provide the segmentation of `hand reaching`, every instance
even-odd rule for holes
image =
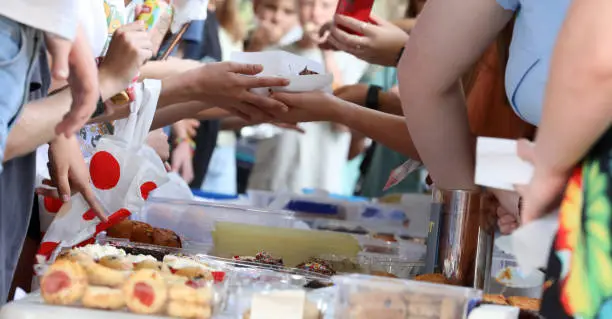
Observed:
[[[521,213],[522,223],[525,224],[540,218],[549,213],[559,206],[568,180],[571,172],[558,172],[546,167],[539,166],[534,150],[535,145],[527,140],[521,140],[518,144],[518,155],[524,160],[534,164],[534,174],[529,184],[525,185],[517,185],[516,188],[523,198],[523,209]]]
[[[52,64],[52,72],[54,79],[62,81],[67,80],[71,88],[72,102],[70,110],[64,117],[64,118],[55,128],[56,134],[63,134],[68,137],[76,133],[88,121],[95,110],[99,95],[99,89],[97,67],[88,41],[80,25],[73,43],[59,37],[47,34],[46,39],[47,48],[51,56]]]
[[[195,94],[199,100],[207,102],[211,106],[217,106],[225,109],[249,121],[259,121],[272,120],[276,115],[287,111],[287,106],[280,102],[269,97],[258,95],[249,91],[254,88],[281,87],[289,84],[288,80],[276,77],[254,77],[264,69],[261,65],[241,64],[230,62],[208,64],[185,73],[181,77],[189,79]]]
[[[160,157],[164,162],[168,160],[170,156],[170,146],[168,142],[168,137],[162,129],[156,129],[158,130],[151,131],[148,135],[146,141],[147,145],[153,148]]]
[[[115,31],[110,42],[108,51],[100,66],[99,72],[106,79],[112,79],[111,92],[106,92],[108,98],[113,95],[120,92],[129,86],[141,67],[147,60],[151,58],[153,47],[149,33],[145,29],[145,25],[141,20],[133,23],[122,26]]]
[[[98,201],[91,187],[89,171],[83,157],[77,140],[75,136],[67,137],[60,135],[54,141],[50,143],[49,152],[49,171],[52,179],[43,181],[44,184],[55,188],[56,189],[40,188],[36,190],[39,195],[60,198],[64,202],[68,202],[73,192],[79,192],[83,197],[91,208],[102,221],[106,221],[104,210]]]
[[[370,17],[373,23],[368,23],[343,15],[336,15],[334,23],[329,30],[330,34],[327,38],[325,46],[344,51],[370,63],[388,66],[396,66],[398,55],[401,49],[405,45],[409,38],[408,34],[401,29],[390,22],[374,16]],[[339,26],[350,30],[363,36],[351,34],[339,28]]]
[[[194,173],[192,160],[193,156],[193,151],[188,139],[177,144],[171,154],[172,171],[179,174],[188,184],[194,179]]]

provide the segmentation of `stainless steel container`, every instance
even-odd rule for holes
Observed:
[[[437,196],[441,197],[442,204],[439,225],[439,233],[437,261],[439,269],[452,283],[482,289],[486,287],[488,275],[490,268],[492,253],[493,234],[495,221],[495,202],[488,194],[459,190],[440,190]]]

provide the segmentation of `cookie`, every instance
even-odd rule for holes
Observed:
[[[122,286],[125,281],[127,277],[127,272],[117,270],[106,267],[96,263],[90,263],[92,264],[85,265],[85,269],[89,283],[89,284],[99,286],[114,287],[118,287]]]
[[[125,300],[122,289],[117,289],[105,287],[90,286],[86,288],[85,293],[82,299],[82,303],[85,307],[89,308],[109,310],[118,310],[125,307]]]
[[[85,271],[79,263],[69,260],[59,260],[50,266],[48,270],[42,278],[41,283],[41,294],[46,303],[61,305],[68,305],[79,301],[83,295],[87,286],[87,276]]]
[[[158,271],[167,273],[170,272],[169,268],[163,263],[158,261],[152,260],[145,260],[134,264],[134,270],[149,269],[157,270]]]
[[[158,271],[149,269],[145,269],[134,272],[123,286],[123,292],[125,296],[127,306],[132,312],[142,314],[152,314],[159,313],[165,305],[168,293],[166,284],[164,279]]]
[[[176,275],[185,277],[198,279],[203,278],[207,280],[214,280],[213,276],[212,276],[211,272],[201,267],[186,267],[184,268],[176,269],[174,273]]]
[[[503,295],[496,295],[488,294],[484,294],[483,297],[482,301],[486,303],[489,303],[499,305],[509,305],[506,299]]]
[[[414,280],[438,284],[449,284],[449,282],[443,274],[433,273],[429,274],[427,274],[419,275],[414,278]]]
[[[93,263],[94,261],[93,257],[83,252],[74,250],[68,250],[61,252],[56,259],[57,260],[65,260],[77,262],[82,265],[85,264],[89,263]]]
[[[173,301],[177,301],[197,304],[202,305],[210,304],[212,300],[213,296],[212,290],[207,287],[199,288],[195,288],[185,284],[175,284],[170,287],[169,292],[169,299]]]
[[[206,319],[212,317],[212,309],[208,306],[202,306],[180,301],[170,301],[167,308],[167,314],[172,317],[178,318],[193,319]]]
[[[535,311],[539,311],[540,309],[541,300],[539,299],[520,296],[515,296],[511,297],[508,297],[507,300],[510,305],[517,307],[523,310]]]
[[[99,264],[108,268],[116,270],[129,271],[133,269],[133,265],[130,261],[123,257],[119,256],[106,256],[101,258],[98,262]]]

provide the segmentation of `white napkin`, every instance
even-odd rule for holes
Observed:
[[[508,254],[515,256],[522,273],[527,276],[541,268],[546,268],[551,247],[558,228],[558,212],[555,212],[519,228],[510,235],[500,237],[495,240],[495,245],[501,250]]]
[[[263,66],[263,71],[257,76],[276,76],[288,79],[291,83],[285,87],[270,88],[275,91],[290,92],[302,92],[317,91],[332,92],[333,75],[326,72],[322,64],[307,58],[302,57],[285,51],[267,51],[263,52],[234,52],[231,56],[231,61],[239,63],[260,64]],[[268,88],[259,88],[252,91],[258,94],[268,95]],[[311,75],[300,75],[298,74],[305,69],[318,73]]]
[[[475,184],[500,189],[514,191],[514,185],[519,184],[528,184],[533,174],[533,166],[519,158],[517,152],[517,142],[513,140],[483,137],[479,137],[477,141]]]

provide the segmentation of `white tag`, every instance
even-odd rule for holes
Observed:
[[[290,291],[280,291],[262,294],[256,294],[253,296],[251,308],[251,319],[302,319],[303,317],[306,299],[306,295],[305,291],[297,290],[292,290]]]
[[[517,153],[517,143],[515,140],[492,138],[479,137],[477,141],[476,171],[475,176],[475,183],[478,185],[500,189],[514,191],[514,185],[521,184],[528,184],[533,174],[533,166],[529,163],[522,160]]]

